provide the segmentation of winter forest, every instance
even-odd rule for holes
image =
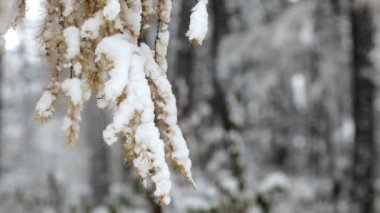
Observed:
[[[0,213],[250,213],[380,213],[380,161],[378,157],[380,136],[380,95],[377,88],[380,83],[380,0],[92,0],[0,0]]]

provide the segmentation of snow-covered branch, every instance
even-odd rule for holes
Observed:
[[[112,122],[107,126],[103,133],[105,143],[111,145],[117,142],[120,138],[125,137],[124,147],[128,150],[126,157],[132,164],[143,183],[146,187],[152,183],[155,187],[154,196],[159,204],[166,205],[170,203],[171,180],[168,165],[165,158],[166,154],[174,166],[195,186],[191,172],[191,162],[185,139],[178,124],[176,100],[166,74],[168,68],[166,57],[170,38],[169,27],[171,19],[172,0],[158,0],[156,12],[152,0],[101,0],[87,1],[65,0],[50,0],[45,3],[45,19],[40,31],[39,38],[42,42],[46,51],[46,57],[51,65],[51,82],[46,88],[36,107],[38,120],[46,121],[51,118],[60,94],[67,99],[67,109],[63,124],[67,145],[73,146],[79,135],[81,112],[85,105],[89,100],[92,92],[96,95],[98,107],[103,108],[108,106],[113,112]],[[192,42],[200,45],[205,37],[207,29],[207,0],[200,0],[194,8],[191,17],[190,29],[187,35]],[[0,0],[0,17],[2,21],[0,27],[0,32],[2,36],[10,25],[22,15],[24,0],[10,1]],[[141,32],[148,29],[150,18],[155,14],[158,21],[157,38],[153,48],[142,42]]]

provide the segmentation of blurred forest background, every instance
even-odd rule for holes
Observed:
[[[123,165],[122,149],[119,143],[108,149],[102,142],[102,131],[110,119],[110,115],[90,104],[84,112],[80,140],[75,149],[64,149],[62,129],[62,108],[48,124],[40,125],[34,121],[34,107],[49,76],[48,66],[43,59],[42,50],[33,39],[42,16],[37,1],[30,1],[25,23],[6,35],[6,52],[1,56],[0,212],[14,213],[33,212],[86,212],[103,213],[136,212],[273,213],[367,213],[380,212],[380,175],[378,154],[380,99],[377,87],[380,80],[380,1],[373,0],[209,0],[210,30],[203,47],[195,48],[188,43],[186,37],[190,11],[195,1],[175,0],[171,28],[172,38],[169,50],[169,76],[174,88],[180,113],[179,119],[190,149],[194,176],[199,188],[195,191],[180,178],[173,176],[172,204],[166,208],[156,207],[143,190],[129,166]]]

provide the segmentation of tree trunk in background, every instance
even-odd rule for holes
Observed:
[[[91,162],[90,180],[93,196],[93,201],[95,206],[100,205],[104,202],[104,199],[108,193],[109,183],[110,185],[108,166],[108,153],[109,149],[105,146],[103,142],[102,133],[105,128],[104,121],[104,114],[100,110],[96,108],[96,103],[89,104],[86,118],[89,124],[87,132],[87,138],[89,147],[92,151],[90,164]]]
[[[342,9],[341,2],[341,0],[330,0],[330,3],[332,7],[334,13],[336,14],[340,14]]]
[[[2,77],[3,69],[2,56],[2,52],[0,52],[0,89],[2,86]],[[0,94],[0,112],[2,108],[2,98]],[[0,129],[1,131],[3,126],[2,124],[2,120],[0,115]]]
[[[211,1],[210,8],[210,13],[212,17],[212,23],[213,27],[212,29],[210,42],[211,44],[211,53],[212,63],[211,70],[213,74],[213,84],[215,93],[214,97],[211,101],[211,104],[214,108],[213,112],[214,114],[213,118],[219,118],[222,120],[222,124],[225,130],[228,131],[232,128],[233,125],[229,119],[229,114],[226,101],[226,93],[222,87],[221,83],[218,78],[217,73],[217,62],[219,55],[219,51],[220,43],[223,38],[229,32],[228,20],[229,16],[228,16],[225,3],[223,0],[221,1],[213,0],[215,1]]]
[[[4,53],[0,52],[0,87],[1,89],[3,85],[2,83],[3,69],[2,54]],[[0,115],[0,129],[1,131],[3,127],[3,123],[1,122],[3,122]],[[2,109],[2,98],[0,93],[0,113]]]
[[[189,22],[189,18],[191,14],[191,9],[194,3],[193,1],[183,0],[180,6],[180,14],[178,26],[178,31],[176,37],[181,41],[179,49],[177,51],[177,56],[175,62],[174,61],[175,78],[180,79],[184,79],[188,87],[192,87],[194,85],[193,80],[194,70],[195,54],[194,49],[187,41],[186,33],[188,29]],[[179,102],[179,105],[184,105],[181,114],[184,116],[188,116],[194,106],[193,94],[193,90],[189,88],[189,94],[187,94],[187,100],[185,104]],[[181,94],[178,92],[181,88],[179,86],[176,88],[177,94]]]
[[[230,113],[228,107],[227,97],[227,93],[223,87],[221,82],[218,77],[217,62],[219,58],[219,51],[221,44],[223,38],[231,32],[230,27],[228,26],[230,15],[227,10],[226,5],[226,0],[214,0],[210,2],[210,7],[209,11],[212,17],[212,29],[210,42],[211,44],[211,54],[212,64],[211,68],[212,74],[212,81],[214,89],[214,96],[210,101],[210,105],[213,106],[213,119],[219,118],[225,131],[225,140],[223,145],[225,150],[227,150],[229,157],[229,166],[233,176],[235,177],[239,184],[239,190],[243,190],[245,186],[245,181],[243,175],[243,170],[242,166],[239,161],[240,155],[239,151],[236,147],[235,141],[231,141],[228,137],[229,131],[238,131],[238,129],[230,119]]]
[[[373,75],[374,69],[373,65],[370,59],[370,53],[373,46],[373,38],[374,32],[369,0],[351,0],[351,8],[352,40],[352,65],[353,77],[352,81],[353,91],[353,109],[355,125],[355,139],[353,153],[351,201],[351,212],[356,213],[370,213],[374,212],[374,184],[375,154],[376,150],[374,136],[374,112],[373,108],[375,89],[371,76]]]

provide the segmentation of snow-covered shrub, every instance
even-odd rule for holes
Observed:
[[[91,1],[77,0],[50,0],[44,2],[46,15],[38,37],[45,49],[46,58],[51,65],[51,76],[50,81],[36,107],[38,120],[45,121],[50,119],[54,111],[59,96],[63,95],[67,100],[67,109],[63,124],[67,146],[73,146],[78,138],[81,119],[81,112],[84,106],[90,99],[92,93],[96,95],[98,108],[110,107],[113,112],[113,119],[103,132],[103,137],[106,144],[112,145],[121,138],[125,138],[126,157],[135,168],[145,187],[153,184],[155,188],[154,196],[158,204],[165,205],[170,204],[170,197],[171,183],[169,169],[165,158],[167,154],[172,163],[189,181],[195,187],[191,172],[191,162],[189,158],[189,152],[182,132],[178,126],[176,100],[166,74],[168,65],[166,58],[170,34],[169,27],[171,16],[172,4],[171,0],[158,0],[156,5],[150,0],[95,0]],[[205,37],[207,30],[207,0],[200,0],[193,9],[190,26],[187,35],[192,43],[200,45]],[[16,8],[10,17],[0,11],[0,17],[3,15],[7,17],[0,27],[0,34],[4,34],[7,28],[21,16],[25,4],[25,0],[7,1],[2,0],[0,5],[8,8]],[[141,41],[142,32],[148,30],[151,16],[156,16],[158,21],[156,41],[153,48]]]

